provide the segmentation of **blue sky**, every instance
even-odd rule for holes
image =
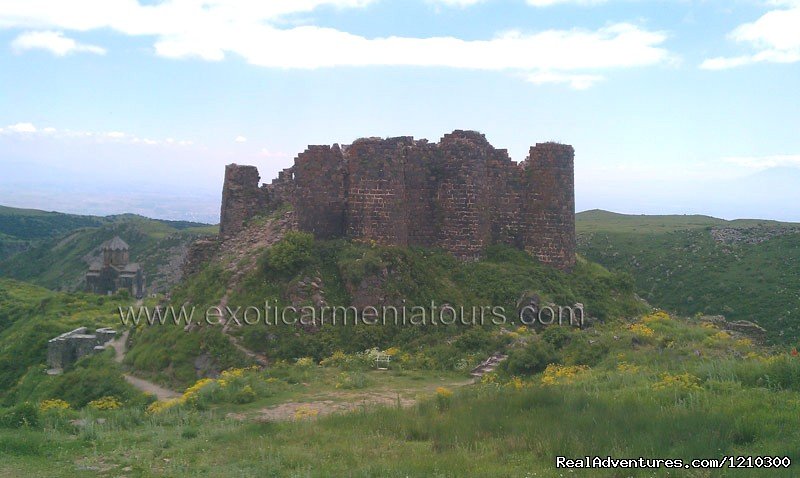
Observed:
[[[157,217],[217,221],[224,164],[256,164],[267,182],[309,144],[348,143],[359,137],[408,135],[436,140],[453,129],[476,129],[519,162],[533,143],[556,139],[576,148],[576,193],[578,210],[600,208],[630,213],[704,213],[726,218],[755,217],[800,221],[800,0],[759,1],[671,0],[482,0],[278,0],[270,1],[0,0],[0,204],[94,214],[136,212]]]

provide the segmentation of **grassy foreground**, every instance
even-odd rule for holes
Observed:
[[[42,411],[20,428],[0,428],[0,476],[296,476],[300,477],[355,476],[623,476],[796,476],[800,450],[800,358],[793,352],[770,351],[704,323],[654,313],[629,322],[617,322],[582,331],[556,329],[541,334],[518,329],[509,364],[474,385],[458,385],[459,376],[396,368],[387,372],[370,371],[357,355],[339,354],[320,363],[307,358],[265,369],[235,369],[214,380],[201,380],[173,403],[129,404],[106,409],[101,405]],[[788,469],[752,470],[593,470],[589,473],[554,469],[555,456],[581,457],[591,455],[620,457],[719,458],[725,455],[789,456],[795,464]],[[359,405],[359,398],[378,389],[399,394],[396,402]],[[321,416],[320,404],[338,401],[355,402],[354,411]],[[544,348],[552,354],[544,370],[534,363],[531,374],[518,373],[523,357],[530,365]],[[289,400],[294,412],[280,417],[266,413]],[[594,353],[581,355],[574,350],[575,343],[591,347]],[[417,396],[413,405],[404,400],[412,389]]]

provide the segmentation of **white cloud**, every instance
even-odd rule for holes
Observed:
[[[17,133],[35,133],[37,130],[33,124],[28,122],[29,123],[18,123],[11,125],[7,127],[10,132]]]
[[[549,72],[536,72],[526,76],[527,81],[539,85],[550,83],[559,84],[568,84],[572,89],[583,90],[588,89],[596,83],[604,79],[601,75],[562,74]]]
[[[785,7],[771,10],[755,21],[738,26],[729,36],[733,40],[739,43],[747,44],[758,50],[756,53],[731,57],[719,57],[707,59],[699,66],[704,69],[714,70],[727,69],[761,62],[782,63],[792,63],[800,61],[800,1],[795,0],[771,1],[774,6]]]
[[[0,16],[0,28],[50,28],[82,31],[108,29],[128,35],[154,37],[153,46],[157,55],[169,58],[196,58],[218,62],[231,54],[238,55],[253,65],[275,68],[300,68],[305,69],[348,66],[421,66],[503,71],[544,75],[596,75],[599,70],[655,65],[669,60],[671,54],[662,46],[667,37],[664,33],[646,30],[631,24],[621,23],[594,30],[550,30],[531,33],[513,32],[482,40],[466,40],[453,37],[432,37],[422,38],[393,36],[369,38],[335,29],[310,25],[281,28],[281,19],[289,14],[309,12],[322,5],[344,8],[364,7],[375,0],[278,0],[267,2],[255,2],[247,0],[209,0],[202,2],[168,0],[152,5],[142,5],[133,0],[76,0],[69,2],[58,0],[6,0]],[[471,2],[475,0],[445,0],[454,3]],[[584,86],[585,82],[570,82],[566,84]]]
[[[526,3],[532,6],[541,7],[546,7],[561,4],[591,5],[601,4],[606,2],[608,0],[526,0]]]
[[[102,55],[106,53],[105,49],[98,46],[79,43],[73,39],[63,36],[63,33],[59,31],[29,31],[21,34],[14,39],[11,44],[13,50],[18,53],[28,50],[36,49],[40,49],[48,51],[57,56],[65,56],[72,53],[84,52]]]
[[[466,7],[478,4],[478,3],[482,3],[486,0],[429,0],[433,3],[444,5],[450,7]]]
[[[800,153],[793,155],[782,155],[760,156],[752,156],[732,157],[724,158],[723,161],[730,164],[734,164],[741,167],[756,171],[764,170],[777,167],[800,167]]]
[[[243,136],[239,135],[234,140],[234,142],[239,143],[245,143],[247,140],[247,138]]]
[[[172,138],[168,138],[164,140],[157,140],[146,138],[141,138],[133,134],[117,131],[77,131],[68,129],[60,130],[52,127],[38,128],[32,123],[28,122],[20,122],[0,129],[0,133],[7,135],[15,135],[29,137],[32,135],[60,140],[67,139],[89,139],[99,143],[112,141],[133,144],[160,145],[158,144],[186,146],[194,144],[190,141],[186,140],[176,140]]]

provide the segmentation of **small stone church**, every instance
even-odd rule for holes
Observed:
[[[139,264],[130,262],[129,247],[118,235],[102,244],[102,261],[97,261],[90,264],[89,269],[85,276],[87,291],[100,294],[111,294],[125,288],[133,297],[142,298],[145,292],[145,276]]]

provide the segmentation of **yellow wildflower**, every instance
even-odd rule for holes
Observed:
[[[676,374],[665,373],[661,375],[661,380],[653,384],[653,388],[657,390],[669,389],[686,390],[688,391],[701,390],[700,382],[699,378],[688,373]]]
[[[644,337],[653,337],[655,333],[653,329],[643,324],[639,323],[635,323],[628,327],[630,331],[637,335]]]
[[[543,374],[541,381],[543,385],[550,385],[571,383],[580,375],[589,370],[589,368],[585,365],[575,365],[567,366],[565,365],[549,364]]]
[[[97,410],[114,410],[120,408],[122,404],[116,397],[110,396],[106,396],[99,399],[89,402],[88,406]]]
[[[40,403],[39,408],[40,412],[46,412],[50,410],[64,411],[70,409],[70,404],[64,400],[56,399],[50,399],[44,401]]]

